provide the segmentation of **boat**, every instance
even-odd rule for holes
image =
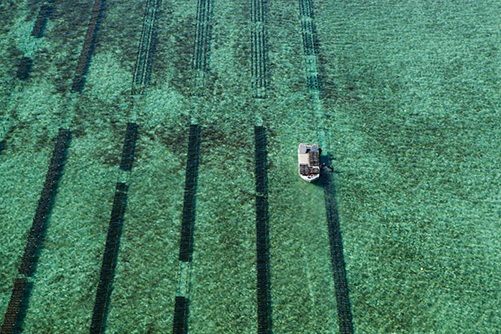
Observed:
[[[317,144],[307,145],[309,144],[300,143],[298,149],[298,171],[299,175],[304,181],[308,182],[312,182],[318,180],[320,176],[320,149]]]

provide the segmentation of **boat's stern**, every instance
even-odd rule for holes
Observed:
[[[320,173],[315,173],[311,174],[299,174],[302,179],[307,182],[313,182],[319,179],[320,177]]]

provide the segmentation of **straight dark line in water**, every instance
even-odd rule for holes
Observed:
[[[29,79],[33,64],[33,60],[29,57],[22,57],[19,62],[18,69],[16,74],[17,78],[21,80],[25,80]]]
[[[10,125],[9,117],[7,117],[7,124],[0,125],[0,156],[2,155],[7,147],[7,143],[10,138],[12,137],[12,133],[15,129],[15,126]]]
[[[187,326],[188,312],[189,308],[188,307],[188,299],[183,296],[176,296],[175,301],[174,319],[173,324],[173,334],[186,334],[188,330]]]
[[[59,129],[59,131],[46,176],[44,185],[39,200],[35,215],[18,271],[20,275],[25,276],[16,279],[7,311],[4,317],[3,324],[1,330],[1,334],[13,333],[24,321],[26,307],[28,302],[30,285],[26,278],[31,276],[35,271],[40,249],[43,243],[47,223],[50,216],[56,195],[59,181],[63,171],[67,153],[71,138],[71,132],[67,129]]]
[[[92,321],[90,330],[90,334],[103,333],[106,321],[107,314],[111,293],[112,284],[114,277],[118,253],[119,245],[127,199],[127,185],[124,183],[117,183],[111,216],[110,220],[105,248],[100,275],[93,312]]]
[[[195,124],[190,125],[189,139],[188,152],[185,181],[181,234],[180,244],[179,261],[190,262],[192,257],[193,249],[193,232],[195,217],[196,196],[200,149],[200,126]]]
[[[255,98],[266,98],[266,90],[268,86],[268,68],[267,45],[266,25],[267,7],[267,0],[253,0],[251,9],[252,13],[252,23],[253,23],[251,36],[252,40],[252,71],[254,95]]]
[[[265,30],[263,26],[257,26],[252,32],[252,70],[253,80],[254,98],[266,98],[266,89],[268,85],[267,75],[268,76],[267,70],[267,53],[266,49],[267,47]]]
[[[117,182],[114,199],[107,236],[101,268],[99,284],[97,289],[90,330],[90,334],[99,334],[105,332],[107,314],[111,296],[111,292],[114,278],[118,253],[124,218],[127,202],[127,195],[128,185],[124,182]],[[138,125],[134,123],[128,123],[124,141],[120,166],[121,171],[130,172],[132,168],[136,143],[138,135]]]
[[[270,273],[269,234],[268,199],[267,155],[267,148],[266,129],[262,126],[256,126],[254,134],[255,138],[255,167],[256,213],[256,244],[257,266],[257,288],[258,334],[268,334],[272,333],[272,328],[270,278]]]
[[[314,19],[313,0],[299,0],[299,5],[301,24],[301,29],[303,46],[303,50],[305,57],[306,66],[307,88],[310,90],[322,92],[323,88],[323,84],[318,65],[319,43],[317,35],[316,25]]]
[[[43,37],[47,23],[53,11],[53,4],[55,0],[49,0],[41,6],[36,20],[32,30],[31,35],[37,38],[39,38]]]
[[[193,68],[205,72],[209,72],[209,57],[210,57],[212,25],[213,7],[213,0],[197,0],[196,29],[195,44],[193,60]]]
[[[179,270],[178,294],[175,299],[175,303],[173,329],[173,334],[183,334],[187,333],[189,298],[190,263],[192,259],[193,247],[193,236],[196,211],[196,196],[200,153],[201,127],[193,123],[190,127],[188,150],[188,155],[186,164],[185,181],[183,210],[180,242],[179,259],[180,263]]]
[[[85,84],[85,78],[92,56],[94,50],[100,24],[106,3],[106,0],[96,0],[92,9],[91,19],[90,19],[83,46],[81,51],[72,85],[72,92],[82,92]]]
[[[41,6],[32,30],[31,35],[37,38],[42,38],[45,30],[47,22],[51,15],[53,11],[53,2],[56,0],[49,0]],[[17,70],[16,77],[21,80],[28,80],[33,66],[33,59],[29,57],[25,56],[20,59]]]
[[[22,320],[22,316],[21,313],[23,313],[22,309],[28,294],[29,284],[27,278],[17,278],[14,283],[13,289],[7,309],[6,313],[4,317],[2,325],[0,329],[0,334],[12,334],[19,331]]]
[[[127,126],[124,142],[124,144],[120,166],[120,169],[124,171],[131,171],[133,165],[135,150],[136,143],[138,135],[138,125],[134,123],[128,123]]]
[[[39,251],[44,237],[47,222],[51,213],[57,190],[59,181],[62,174],[66,157],[66,152],[70,142],[71,134],[68,129],[59,129],[59,133],[57,138],[43,188],[40,197],[33,222],[29,235],[19,270],[19,274],[28,276],[32,275],[35,269]]]
[[[317,55],[318,51],[318,43],[316,40],[316,26],[313,20],[308,18],[303,18],[301,24],[302,32],[303,48],[303,52],[307,55]]]
[[[267,9],[267,4],[268,0],[253,0],[252,3],[252,21],[254,22],[258,22],[265,23],[266,19]]]
[[[151,76],[156,49],[157,41],[157,24],[158,14],[161,4],[161,0],[148,0],[143,20],[143,25],[136,63],[136,69],[135,67],[133,82],[134,86],[144,86],[149,84],[151,80]]]
[[[336,199],[335,187],[330,173],[324,173],[320,179],[320,182],[323,187],[324,193],[326,213],[329,237],[331,258],[331,266],[333,271],[333,275],[335,287],[335,294],[337,306],[339,332],[342,334],[351,334],[354,332],[350,302],[346,268],[344,258],[343,245]]]

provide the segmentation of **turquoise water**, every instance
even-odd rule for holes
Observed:
[[[133,171],[128,177],[128,199],[106,326],[106,333],[172,333],[175,297],[178,291],[179,249],[189,125],[197,122],[202,128],[193,251],[189,282],[189,333],[255,333],[257,328],[254,149],[254,125],[265,125],[268,137],[268,188],[272,321],[274,333],[334,333],[339,332],[323,188],[305,183],[296,175],[296,150],[298,142],[319,142],[332,159],[354,331],[358,333],[498,333],[501,327],[501,256],[498,245],[501,235],[500,75],[501,5],[498,1],[313,1],[319,49],[315,65],[304,55],[299,1],[268,1],[266,19],[268,79],[265,98],[254,98],[251,2],[212,2],[209,72],[200,74],[192,65],[197,29],[197,1],[178,2],[161,1],[157,21],[157,41],[150,81],[141,95],[131,95],[146,1],[123,3],[107,0],[82,94],[70,91],[94,1],[84,0],[68,3],[56,1],[42,38],[30,36],[41,5],[34,1],[2,1],[0,40],[0,131],[6,145],[0,156],[0,314],[5,314],[38,202],[59,127],[69,127],[73,135],[35,273],[29,280],[33,285],[23,324],[23,333],[83,333],[89,331],[116,183],[122,176],[119,166],[127,121],[140,125]],[[306,88],[306,73],[319,69],[324,89],[321,99]],[[22,56],[34,59],[29,80],[15,78]]]

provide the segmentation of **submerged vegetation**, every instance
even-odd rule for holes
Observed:
[[[333,157],[335,190],[354,331],[358,333],[495,332],[500,328],[501,261],[497,244],[501,238],[499,189],[501,185],[500,156],[499,31],[501,6],[497,1],[377,2],[313,1],[318,68],[323,90],[319,101],[307,90],[308,57],[304,57],[299,2],[273,1],[266,4],[266,20],[253,20],[250,3],[216,1],[160,2],[150,80],[141,95],[133,90],[133,78],[147,0],[126,4],[106,2],[82,93],[70,93],[94,0],[80,0],[69,5],[57,2],[40,39],[29,35],[37,16],[38,4],[27,0],[21,5],[8,0],[0,3],[3,26],[0,30],[0,142],[0,222],[0,314],[5,315],[59,127],[69,127],[73,136],[40,253],[23,326],[26,333],[81,333],[89,331],[113,197],[127,122],[134,121],[140,130],[127,198],[127,203],[106,327],[109,332],[165,333],[172,331],[175,299],[178,291],[179,249],[190,123],[197,123],[202,128],[190,279],[188,327],[190,333],[255,333],[257,324],[254,125],[265,126],[267,137],[269,260],[273,333],[333,333],[339,328],[323,189],[320,185],[306,184],[297,177],[296,151],[298,142],[326,142],[325,152]],[[266,76],[266,98],[253,97],[252,30],[265,24]],[[194,69],[192,60],[197,31],[203,4],[212,30],[200,40],[209,40],[206,69]],[[22,78],[16,77],[21,63],[25,65]]]

